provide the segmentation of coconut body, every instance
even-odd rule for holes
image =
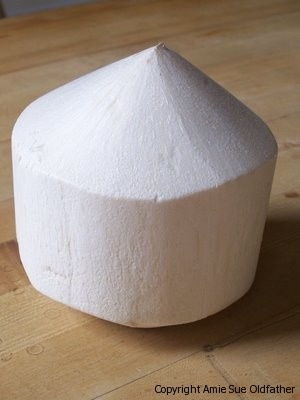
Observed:
[[[15,126],[12,141],[17,238],[22,262],[33,286],[51,298],[98,317],[129,326],[150,327],[186,323],[203,318],[224,308],[238,299],[248,290],[254,279],[276,159],[277,147],[274,138],[264,123],[224,89],[179,56],[162,46],[158,46],[91,73],[36,100],[20,116]]]

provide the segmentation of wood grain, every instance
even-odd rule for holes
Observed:
[[[3,242],[9,241],[15,238],[16,236],[14,218],[14,207],[13,198],[8,199],[0,202],[0,243],[5,243]]]
[[[298,1],[273,0],[244,2],[238,1],[155,0],[151,1],[126,0],[97,3],[0,21],[0,206],[0,400],[55,399],[140,399],[167,398],[154,392],[155,385],[207,384],[220,385],[278,384],[297,386],[297,394],[265,396],[263,400],[299,399],[300,340],[300,183],[299,178],[300,156],[300,76],[299,63],[300,5]],[[159,42],[164,41],[214,78],[250,107],[268,123],[278,140],[279,152],[269,211],[255,282],[248,294],[229,308],[204,320],[188,325],[155,329],[131,329],[97,319],[71,309],[41,295],[30,285],[18,256],[14,225],[10,141],[11,132],[17,116],[27,104],[44,93],[91,70]],[[261,395],[248,394],[244,395],[214,395],[214,399],[262,400]],[[183,395],[171,396],[182,400]]]

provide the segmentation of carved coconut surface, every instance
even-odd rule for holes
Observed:
[[[184,323],[201,319],[224,308],[242,296],[250,287],[254,279],[276,159],[277,147],[274,137],[261,119],[223,88],[183,58],[163,45],[158,45],[90,73],[39,98],[23,111],[14,128],[12,142],[17,237],[22,261],[31,282],[36,289],[54,299],[95,316],[129,326],[150,327]]]

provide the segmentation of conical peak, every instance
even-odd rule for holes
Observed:
[[[148,60],[152,57],[150,56],[155,56],[159,57],[165,52],[169,51],[169,50],[163,42],[161,42],[156,45],[136,53],[136,55],[144,55],[147,57],[148,55]],[[129,59],[131,58],[135,55],[127,57],[127,59]]]
[[[155,57],[156,57],[157,60],[163,59],[164,54],[169,53],[167,52],[171,52],[170,51],[163,42],[161,42],[156,45],[148,49],[150,54]]]
[[[208,78],[199,70],[178,54],[171,50],[163,43],[158,44],[114,63],[104,67],[106,69],[111,69],[111,73],[113,67],[116,67],[116,72],[118,67],[122,68],[123,70],[119,72],[122,77],[127,76],[133,78],[131,79],[143,80],[152,74],[151,78],[156,75],[156,84],[160,84],[162,79],[167,78],[167,82],[165,83],[173,83],[167,77],[179,80],[183,77],[179,76],[188,73],[188,80],[192,80],[193,76],[192,75],[196,73],[201,80],[204,77]],[[94,72],[99,74],[99,78],[101,78],[103,68],[98,69]],[[121,79],[121,85],[127,85],[128,81]],[[178,82],[174,85],[177,86]]]
[[[150,52],[152,52],[156,55],[163,54],[161,53],[168,50],[166,46],[163,42],[162,42],[158,43],[158,44],[154,46],[149,48]]]
[[[161,43],[88,74],[51,92],[32,103],[21,115],[14,129],[14,145],[22,147],[23,154],[27,154],[32,167],[89,191],[112,197],[117,196],[128,198],[165,200],[190,194],[218,186],[252,170],[276,155],[276,142],[266,125],[252,112],[223,88],[179,55]],[[33,153],[32,148],[43,149]]]

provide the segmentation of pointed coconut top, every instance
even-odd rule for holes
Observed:
[[[218,84],[177,54],[160,44],[90,73],[47,94],[30,104],[20,116],[14,128],[13,144],[26,166],[76,186],[80,189],[110,197],[164,200],[184,196],[215,187],[249,172],[276,155],[277,149],[276,143],[269,129],[255,114]]]

